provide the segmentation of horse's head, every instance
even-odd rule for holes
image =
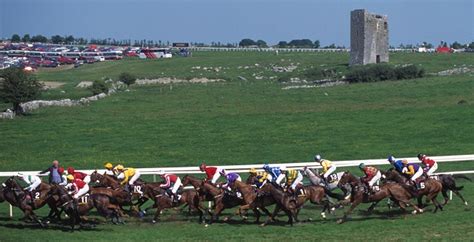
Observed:
[[[15,189],[20,189],[20,186],[16,183],[15,178],[15,176],[12,176],[8,178],[2,185],[3,186],[6,188]]]
[[[252,185],[256,183],[257,182],[257,178],[256,175],[252,174],[250,174],[247,179],[246,182],[246,184]]]
[[[347,184],[353,184],[358,182],[357,178],[350,173],[349,171],[345,171],[341,177],[338,184],[341,186],[345,186]]]
[[[97,172],[97,170],[93,171],[95,172],[92,172],[90,176],[91,180],[92,181],[98,183],[99,183],[102,177],[102,175]]]
[[[189,185],[190,184],[190,180],[189,175],[185,175],[182,180],[182,185],[185,186]]]

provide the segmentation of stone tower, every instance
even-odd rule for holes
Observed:
[[[388,30],[387,15],[379,15],[370,13],[364,9],[359,9],[351,11],[351,39],[350,60],[349,65],[363,65],[373,63],[389,62],[388,43]]]

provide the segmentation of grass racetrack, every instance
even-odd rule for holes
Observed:
[[[187,84],[132,86],[129,92],[122,92],[86,106],[67,108],[45,108],[14,120],[0,120],[0,171],[37,170],[47,167],[53,159],[58,159],[63,165],[83,169],[99,168],[106,161],[133,167],[184,166],[197,165],[203,160],[212,165],[227,164],[245,164],[310,160],[314,154],[319,153],[332,160],[378,158],[393,153],[396,157],[414,156],[420,152],[435,155],[471,154],[474,150],[474,72],[456,75],[442,76],[431,74],[464,65],[472,69],[474,60],[470,54],[437,55],[433,54],[397,53],[390,56],[392,64],[414,64],[423,66],[429,74],[421,79],[345,85],[323,88],[282,90],[282,84],[268,77],[283,75],[270,71],[270,64],[286,65],[300,63],[292,76],[309,67],[331,67],[344,72],[349,55],[342,53],[287,53],[276,56],[269,53],[226,53],[196,52],[192,58],[175,58],[171,60],[127,60],[87,65],[76,69],[38,73],[39,80],[66,82],[60,89],[50,90],[43,95],[44,99],[75,98],[90,95],[88,91],[73,87],[80,81],[100,79],[105,76],[115,78],[123,71],[129,71],[141,77],[196,77],[223,78],[226,82],[203,84]],[[15,210],[15,220],[8,220],[7,204],[0,204],[0,241],[49,240],[320,240],[472,240],[474,236],[473,211],[465,208],[459,199],[455,198],[442,212],[417,215],[402,215],[396,210],[389,212],[383,201],[373,215],[365,216],[356,211],[350,222],[339,226],[334,222],[343,212],[339,210],[325,221],[319,219],[319,210],[308,204],[301,213],[301,219],[312,217],[313,221],[296,225],[292,228],[278,224],[261,228],[252,223],[253,217],[247,222],[241,222],[236,216],[231,224],[219,223],[206,228],[197,224],[197,217],[187,218],[172,210],[163,214],[161,223],[151,226],[148,215],[143,222],[130,218],[126,225],[116,226],[101,223],[95,229],[69,234],[53,224],[49,230],[41,230],[34,225],[18,222],[19,210]],[[474,168],[473,162],[440,163],[440,171],[470,170]],[[463,194],[470,203],[474,202],[474,183],[458,180],[459,184],[465,186]],[[191,67],[199,66],[226,67],[220,72],[197,71]],[[267,78],[256,80],[252,76],[256,73]],[[238,76],[246,77],[247,81],[240,80]],[[253,66],[245,70],[242,66]]]

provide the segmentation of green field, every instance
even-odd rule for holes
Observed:
[[[309,68],[333,68],[342,72],[347,71],[348,54],[342,53],[285,53],[277,56],[271,53],[235,52],[224,53],[198,52],[191,58],[176,58],[168,60],[140,60],[132,59],[88,65],[73,70],[41,72],[37,74],[39,80],[65,82],[63,87],[43,93],[43,99],[74,98],[91,95],[89,91],[75,88],[80,81],[115,78],[123,71],[129,71],[142,78],[170,77],[185,78],[199,77],[220,78],[227,81],[213,84],[184,84],[141,86],[132,86],[129,92],[122,92],[86,106],[67,108],[46,108],[13,120],[0,120],[0,171],[38,170],[47,166],[54,158],[66,165],[78,168],[100,168],[105,161],[118,162],[134,167],[184,166],[197,165],[203,160],[211,164],[246,164],[274,162],[309,161],[317,152],[332,160],[382,158],[391,153],[397,156],[414,156],[420,152],[436,155],[471,154],[474,150],[474,77],[470,74],[438,76],[433,73],[462,66],[473,67],[474,59],[470,54],[439,55],[435,54],[395,53],[390,56],[392,64],[413,64],[422,66],[429,74],[422,79],[345,85],[325,88],[282,90],[283,85],[276,80],[283,75],[299,77]],[[314,222],[299,224],[292,228],[277,225],[261,228],[249,223],[216,224],[206,228],[170,213],[165,215],[162,224],[156,225],[131,221],[125,226],[99,225],[96,230],[74,233],[71,239],[115,240],[159,239],[208,240],[228,239],[235,240],[293,239],[300,240],[375,240],[383,236],[388,240],[472,240],[474,228],[471,210],[465,211],[460,200],[454,200],[443,213],[385,217],[384,206],[379,207],[380,213],[365,217],[356,214],[349,224],[335,225],[335,217],[330,217],[327,222],[320,222],[317,209],[304,209],[303,217],[313,216]],[[19,222],[5,220],[7,210],[4,204],[0,206],[0,240],[53,239],[70,239],[69,234],[52,229],[44,231],[28,226],[24,228],[16,226]],[[443,171],[466,170],[474,167],[472,162],[440,164]],[[298,66],[293,73],[276,73],[270,70],[272,65],[287,66],[292,63]],[[464,192],[468,201],[474,201],[474,185],[460,180],[466,187]],[[220,72],[197,70],[195,66],[221,68]],[[256,81],[256,75],[264,78]]]

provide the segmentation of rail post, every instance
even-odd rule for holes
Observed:
[[[453,193],[451,189],[450,192],[449,198],[451,201],[453,197]],[[453,175],[452,173],[451,176]]]
[[[9,208],[9,217],[12,218],[13,216],[13,207],[10,203]]]

